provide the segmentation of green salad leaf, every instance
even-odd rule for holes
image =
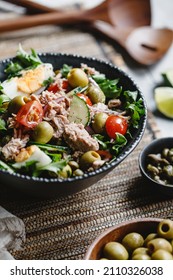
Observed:
[[[6,127],[6,122],[2,119],[0,117],[0,130],[7,130]]]
[[[0,161],[0,168],[1,170],[5,170],[11,173],[14,173],[14,170],[8,165],[1,160]]]
[[[66,78],[68,74],[72,68],[73,67],[66,64],[63,64],[62,68],[61,69],[61,74],[63,78]]]
[[[102,75],[93,75],[92,77],[99,86],[104,93],[107,98],[115,98],[119,97],[122,91],[122,87],[119,87],[118,85],[119,79],[117,79],[111,80],[106,78],[105,75],[101,74]]]

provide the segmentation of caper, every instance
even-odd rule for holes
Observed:
[[[73,171],[73,176],[83,176],[84,172],[80,169],[77,169]]]
[[[13,98],[9,103],[8,107],[8,111],[11,115],[12,113],[16,114],[22,106],[26,104],[30,99],[28,97],[24,96],[17,96]]]
[[[71,177],[72,173],[72,171],[71,167],[67,164],[62,170],[58,172],[58,177],[62,178],[66,178]]]
[[[92,122],[92,127],[95,133],[103,133],[105,129],[105,124],[108,117],[108,115],[106,113],[102,112],[98,113],[94,116],[93,124]]]
[[[87,90],[86,91],[87,96],[89,97],[93,105],[94,104],[101,103],[105,103],[106,98],[105,97],[104,93],[103,92],[99,86],[92,83],[90,83]]]
[[[92,166],[93,163],[97,160],[101,160],[101,158],[99,154],[95,151],[89,151],[87,152],[86,152],[81,156],[80,161],[79,163],[81,168],[85,170],[86,169]]]
[[[69,161],[69,163],[68,163],[72,169],[73,170],[75,170],[79,168],[79,164],[75,161]]]
[[[40,143],[44,144],[49,142],[50,141],[52,137],[54,132],[53,128],[48,122],[44,121],[40,122],[34,129],[32,135],[33,140],[39,143]]]
[[[144,241],[144,246],[147,246],[147,243],[151,240],[152,240],[157,237],[158,237],[156,233],[151,233],[149,234],[148,234]]]
[[[147,247],[150,253],[151,254],[157,250],[159,249],[163,249],[171,253],[172,251],[172,247],[171,245],[166,239],[162,238],[156,238],[152,240],[147,243]]]
[[[151,260],[151,257],[149,255],[145,254],[141,254],[143,253],[139,254],[136,254],[132,256],[132,260]]]
[[[72,68],[68,74],[67,77],[68,81],[70,85],[70,86],[74,88],[79,86],[84,87],[88,85],[88,78],[86,74],[82,69],[78,68]]]
[[[144,242],[144,239],[142,235],[136,232],[132,232],[128,234],[123,238],[122,243],[124,245],[128,252],[132,252],[134,250],[139,247],[142,247]]]
[[[160,249],[156,250],[151,256],[151,259],[154,260],[173,260],[173,257],[171,253],[166,250],[162,249]]]
[[[173,221],[169,220],[170,219],[166,219],[162,221],[161,221],[158,226],[157,231],[158,235],[161,237],[168,239],[173,239]]]
[[[111,260],[127,260],[129,256],[129,255],[126,249],[121,243],[117,242],[108,242],[105,246],[103,250],[104,257],[105,257]]]

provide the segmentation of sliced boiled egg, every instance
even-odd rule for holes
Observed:
[[[22,95],[27,96],[34,93],[38,93],[40,89],[41,91],[46,87],[42,85],[44,81],[54,77],[55,75],[54,73],[52,64],[47,63],[45,64],[41,64],[35,68],[33,69],[27,70],[23,70],[20,77],[14,77],[1,83],[1,84],[3,88],[1,91],[5,94],[11,99],[12,99],[17,96]]]

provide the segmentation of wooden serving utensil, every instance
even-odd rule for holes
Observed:
[[[91,29],[101,33],[119,43],[130,54],[133,59],[142,64],[147,65],[153,64],[163,56],[169,48],[172,43],[172,37],[173,35],[172,30],[167,29],[154,29],[148,26],[151,22],[151,17],[150,0],[106,0],[94,8],[82,11],[74,11],[68,12],[56,11],[52,8],[47,7],[27,0],[19,0],[14,2],[36,12],[40,11],[44,13],[47,11],[48,13],[40,15],[29,16],[25,16],[14,21],[13,20],[7,21],[1,21],[0,32],[9,31],[9,24],[12,31],[13,30],[46,24],[70,24],[83,23]],[[7,1],[12,3],[15,1],[9,0]]]
[[[133,28],[133,27],[128,28],[124,28],[114,27],[109,24],[99,21],[94,21],[90,27],[94,29],[98,32],[100,29],[100,33],[103,34],[119,43],[130,55],[131,57],[139,63],[145,65],[150,65],[155,63],[167,52],[171,45],[173,40],[173,31],[167,28],[154,28],[150,26],[145,26]]]
[[[150,24],[151,20],[150,1],[148,0],[120,0],[105,0],[99,5],[91,9],[82,10],[78,11],[56,11],[52,9],[48,8],[48,13],[26,16],[21,17],[14,20],[4,20],[0,21],[0,33],[4,32],[17,30],[36,26],[40,25],[51,24],[67,25],[81,23],[90,23],[99,20],[110,23],[111,25],[123,27],[128,25],[133,26],[139,26],[146,25]],[[29,8],[29,1],[26,0],[26,8]],[[37,5],[36,10],[41,9],[41,5]],[[14,3],[20,2],[18,3],[21,5],[22,0],[19,0]],[[43,12],[45,12],[45,6],[42,6]],[[15,2],[10,0],[8,2]]]

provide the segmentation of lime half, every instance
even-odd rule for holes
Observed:
[[[167,117],[172,118],[173,118],[173,88],[169,87],[157,87],[155,90],[155,100],[157,108],[161,113]]]

